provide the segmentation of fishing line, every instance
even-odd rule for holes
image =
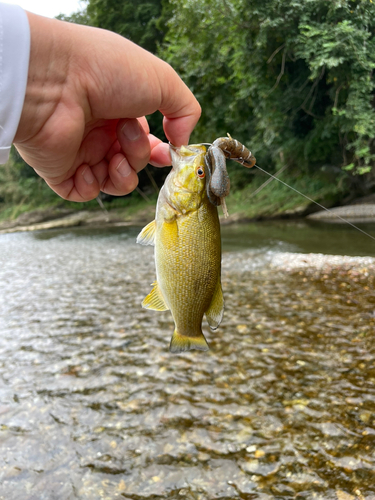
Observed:
[[[347,220],[336,214],[332,211],[322,205],[306,195],[305,195],[296,189],[281,180],[277,177],[271,174],[263,169],[257,165],[254,166],[274,179],[291,189],[311,202],[316,204],[317,205],[321,208],[330,213],[342,221],[348,224],[357,230],[364,234],[370,238],[375,241],[375,237],[366,232]]]
[[[98,203],[100,207],[106,215],[109,215],[109,213],[107,209],[105,207],[100,197],[100,193],[96,198],[96,200]]]

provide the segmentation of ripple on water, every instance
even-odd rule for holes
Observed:
[[[375,302],[373,261],[326,260],[323,265],[291,265],[308,257],[260,251],[225,252],[223,262],[223,285],[227,308],[219,331],[207,334],[212,351],[169,355],[168,345],[173,329],[170,314],[143,310],[139,305],[154,279],[152,248],[135,246],[133,233],[119,232],[110,236],[62,233],[42,240],[28,233],[0,237],[0,314],[0,437],[1,443],[0,498],[29,500],[122,498],[251,499],[292,498],[373,499],[375,494],[375,350],[374,346]]]

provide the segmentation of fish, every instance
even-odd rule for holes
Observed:
[[[154,246],[156,280],[151,291],[141,303],[144,308],[159,311],[170,310],[175,324],[175,328],[169,346],[170,352],[179,353],[195,349],[207,352],[209,347],[202,330],[202,323],[204,315],[211,330],[216,330],[222,320],[224,309],[224,300],[221,282],[221,242],[220,227],[217,206],[209,201],[207,185],[209,176],[208,167],[205,162],[206,149],[205,145],[193,145],[177,147],[170,145],[172,168],[160,191],[157,203],[155,219],[142,229],[137,238],[137,243]]]

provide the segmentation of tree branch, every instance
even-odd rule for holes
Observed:
[[[267,95],[267,97],[276,89],[284,73],[285,68],[286,50],[285,48],[284,50],[282,60],[281,69],[276,81],[274,85]]]
[[[345,84],[341,84],[336,91],[334,103],[333,107],[335,108],[337,107],[338,99],[340,91],[344,85]]]
[[[267,64],[271,63],[271,62],[276,54],[285,47],[285,42],[275,50],[267,61]]]
[[[310,98],[315,88],[324,74],[325,70],[325,66],[323,66],[321,73],[315,80],[308,94],[302,104],[296,110],[297,113],[300,109],[306,110],[304,109],[307,102]]]

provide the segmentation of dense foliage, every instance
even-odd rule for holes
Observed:
[[[204,115],[198,132],[212,137],[230,131],[257,150],[269,152],[275,158],[282,153],[281,158],[292,159],[301,166],[316,167],[325,164],[355,168],[360,174],[369,171],[374,163],[374,147],[375,127],[373,70],[375,66],[375,4],[370,0],[355,1],[341,0],[308,0],[302,1],[278,0],[171,0],[174,7],[168,34],[161,52],[177,69],[197,95],[203,106]]]
[[[191,140],[198,142],[208,142],[229,132],[250,147],[263,167],[270,170],[287,163],[295,173],[302,173],[307,178],[324,171],[337,174],[343,169],[355,174],[352,186],[361,186],[362,192],[372,190],[375,185],[375,95],[373,74],[375,66],[375,0],[86,0],[84,9],[69,17],[61,15],[59,19],[105,28],[119,33],[170,62],[193,91],[202,105],[203,114]],[[23,189],[15,188],[17,182],[26,186],[33,183],[29,169],[24,167],[18,158],[11,191],[17,199],[22,198]],[[160,114],[150,118],[152,131],[163,139]],[[234,186],[243,186],[243,181],[250,182],[253,177],[242,171],[233,177]],[[153,170],[156,181],[160,184],[165,176],[165,171]],[[150,181],[144,171],[140,176],[142,190]],[[0,195],[6,202],[9,198],[4,183]],[[357,174],[365,174],[360,182]]]
[[[163,39],[163,31],[158,27],[157,23],[162,14],[162,7],[161,0],[128,0],[124,1],[118,0],[90,0],[87,4],[86,9],[82,12],[78,14],[74,14],[70,17],[61,15],[60,19],[86,24],[110,30],[116,32],[129,39],[148,50],[152,52],[156,52],[157,43]]]

